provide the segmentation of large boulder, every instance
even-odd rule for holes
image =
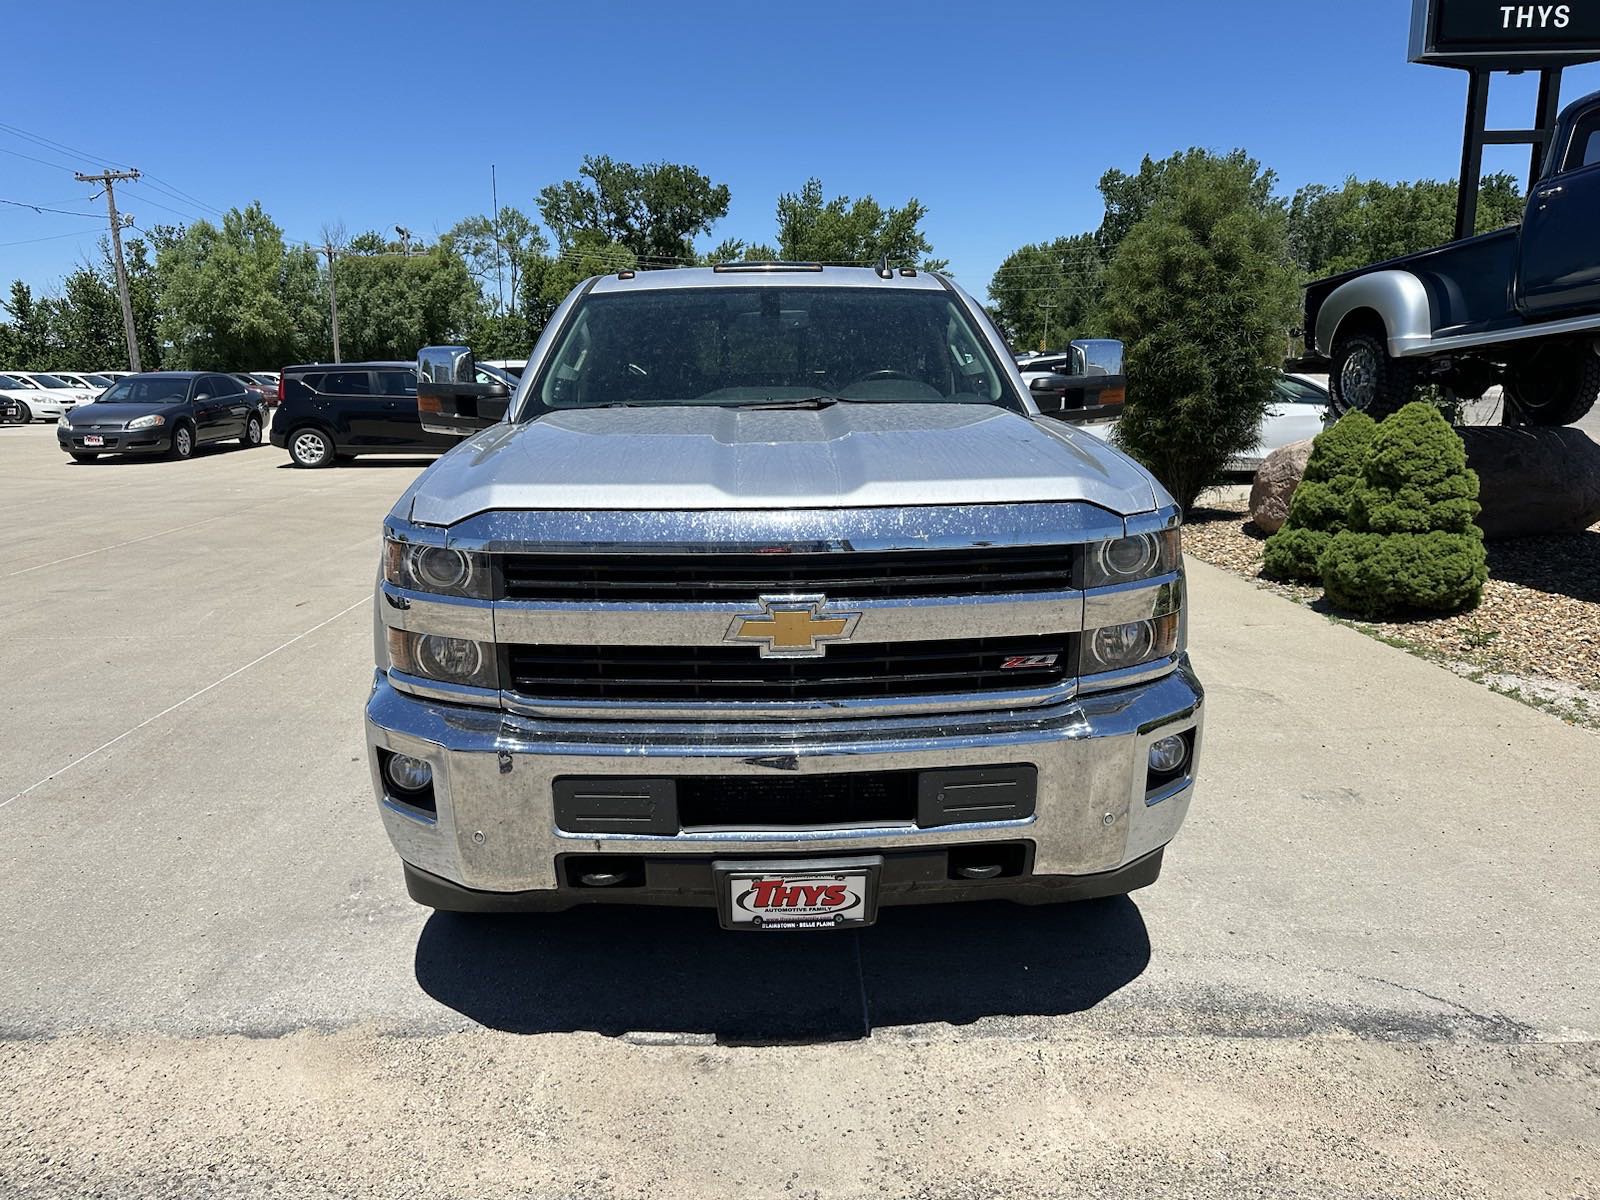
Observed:
[[[1583,531],[1600,522],[1600,446],[1580,429],[1569,427],[1468,427],[1458,428],[1466,447],[1468,464],[1479,476],[1481,512],[1477,520],[1487,538],[1499,539]]]
[[[1251,522],[1263,532],[1269,534],[1277,532],[1287,519],[1291,498],[1304,475],[1314,442],[1310,439],[1290,444],[1272,452],[1263,463],[1256,475],[1249,499],[1249,514]]]

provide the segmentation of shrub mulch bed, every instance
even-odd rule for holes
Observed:
[[[1186,553],[1420,654],[1554,712],[1574,723],[1600,727],[1600,524],[1583,533],[1488,543],[1489,580],[1476,610],[1448,616],[1421,615],[1409,621],[1372,622],[1355,618],[1328,605],[1321,588],[1266,580],[1260,573],[1264,535],[1248,522],[1247,500],[1236,488],[1207,494],[1183,531]]]

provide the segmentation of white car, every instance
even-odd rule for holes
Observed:
[[[112,384],[113,380],[109,377],[96,373],[72,372],[54,372],[55,376],[61,379],[73,387],[92,392],[97,396]]]
[[[1258,445],[1249,453],[1230,460],[1227,469],[1231,472],[1254,473],[1272,452],[1286,445],[1315,438],[1325,429],[1332,415],[1326,376],[1280,374],[1274,385],[1274,399],[1262,421]]]
[[[0,395],[21,405],[20,420],[24,423],[45,419],[55,420],[75,406],[75,401],[67,399],[55,391],[44,389],[23,377],[12,374],[0,373]]]
[[[65,400],[69,407],[92,402],[98,394],[97,390],[87,387],[74,385],[54,374],[39,372],[6,371],[5,374],[41,390],[53,393]]]

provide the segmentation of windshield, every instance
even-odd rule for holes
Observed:
[[[1021,411],[997,361],[951,293],[888,288],[731,287],[724,289],[679,289],[587,297],[580,302],[530,391],[532,412],[613,405],[748,406],[789,402],[954,403],[999,404]]]
[[[109,377],[102,376],[97,374],[91,374],[83,377],[86,381],[94,386],[101,387],[105,387],[110,385],[112,381]]]
[[[9,390],[18,390],[25,389],[31,386],[27,382],[8,375],[0,375],[0,389]]]
[[[1280,376],[1274,384],[1280,401],[1291,403],[1320,404],[1328,404],[1330,400],[1328,393],[1305,382],[1288,376]]]
[[[183,402],[187,395],[189,379],[181,377],[137,376],[120,381],[100,397],[101,402],[112,403],[157,405]]]
[[[75,386],[53,375],[34,373],[31,377],[39,387],[46,389],[69,389]]]

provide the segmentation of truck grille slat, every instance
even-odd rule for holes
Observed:
[[[508,648],[507,677],[514,691],[535,699],[606,701],[808,701],[1006,691],[1055,686],[1071,676],[1074,648],[1070,634],[1031,637],[829,647],[826,657],[800,659],[760,658],[752,646],[623,647],[522,645]],[[1002,664],[1015,657],[1056,655],[1055,663],[1046,666],[1006,670]]]
[[[1068,546],[926,551],[716,555],[508,554],[501,559],[506,599],[567,602],[646,601],[681,603],[748,601],[761,594],[824,592],[837,599],[912,598],[954,595],[978,596],[1072,590],[1077,547]]]

